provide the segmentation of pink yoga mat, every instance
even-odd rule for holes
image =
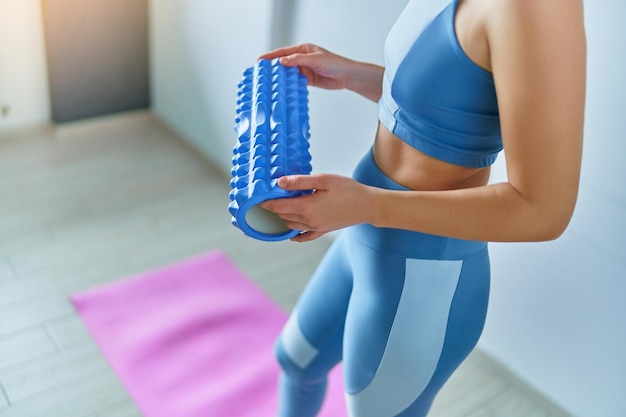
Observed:
[[[278,367],[273,356],[273,345],[288,316],[236,267],[224,253],[216,251],[134,277],[74,295],[72,301],[91,334],[145,417],[271,417],[276,416]],[[320,417],[340,417],[346,415],[340,371],[338,367],[332,373],[327,399]]]

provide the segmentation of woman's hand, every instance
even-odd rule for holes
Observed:
[[[281,65],[290,66],[298,66],[300,70],[307,78],[310,85],[328,89],[339,89],[346,88],[350,67],[350,60],[330,52],[318,46],[311,44],[302,44],[274,50],[259,57],[261,59],[269,59],[280,58]]]
[[[316,174],[314,175],[302,175],[286,176],[279,179],[278,185],[285,190],[314,190],[314,193],[301,197],[270,200],[264,202],[259,205],[270,211],[277,213],[279,217],[285,220],[288,228],[305,231],[291,240],[301,242],[317,239],[328,232],[355,224],[368,222],[371,213],[373,193],[373,188],[359,183],[351,178],[328,174]]]
[[[307,77],[309,85],[327,89],[349,89],[371,100],[376,101],[380,98],[382,91],[382,77],[384,69],[376,65],[355,61],[333,53],[316,45],[306,43],[277,49],[262,55],[258,59],[269,59],[280,58],[281,65],[290,66],[298,66],[302,74]]]

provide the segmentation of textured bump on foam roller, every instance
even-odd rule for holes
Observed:
[[[266,241],[279,241],[296,236],[300,231],[290,229],[276,216],[256,206],[261,202],[271,199],[302,196],[312,191],[287,191],[278,187],[277,182],[280,176],[298,174],[310,174],[312,169],[309,148],[308,94],[306,77],[300,74],[297,67],[285,67],[276,60],[260,60],[253,66],[246,69],[238,86],[238,96],[235,123],[237,139],[234,149],[229,209],[232,223],[250,237]],[[260,226],[257,220],[258,214],[271,219],[275,225],[270,227]]]

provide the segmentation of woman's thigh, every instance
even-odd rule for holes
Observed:
[[[424,416],[438,389],[475,345],[483,326],[488,294],[489,269],[488,262],[471,260],[435,260],[406,258],[372,249],[355,240],[350,243],[350,254],[354,267],[354,284],[345,326],[344,349],[344,369],[348,405],[351,416],[363,417]]]

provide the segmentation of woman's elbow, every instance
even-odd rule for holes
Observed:
[[[574,203],[569,207],[562,207],[557,210],[553,208],[547,210],[543,210],[536,223],[538,227],[534,229],[535,231],[535,241],[550,241],[555,240],[562,236],[568,227],[572,218],[574,209]]]
[[[567,227],[567,224],[563,225],[564,224],[553,224],[549,227],[543,228],[545,229],[538,233],[536,241],[540,242],[543,241],[550,241],[558,239],[565,231]]]

